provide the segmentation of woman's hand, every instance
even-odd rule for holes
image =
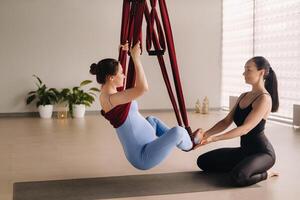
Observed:
[[[203,139],[200,143],[201,145],[205,145],[213,142],[216,142],[217,140],[216,136],[210,136],[208,137]]]
[[[134,46],[130,49],[130,53],[133,60],[136,61],[140,59],[141,52],[140,41],[139,41],[134,45],[136,46]]]
[[[203,131],[203,136],[202,140],[207,139],[209,136],[206,131]]]
[[[193,149],[194,150],[200,147],[208,144],[214,142],[218,141],[217,140],[216,136],[208,136],[205,131],[203,134],[203,136],[200,142],[200,143],[194,146]]]
[[[119,49],[121,49],[123,51],[128,51],[129,49],[129,44],[127,40],[125,44],[123,44],[119,45]]]

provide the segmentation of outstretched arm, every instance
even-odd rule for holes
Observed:
[[[270,96],[264,95],[263,95],[257,99],[252,105],[252,110],[245,120],[243,124],[243,125],[240,126],[231,130],[220,135],[215,136],[211,136],[201,142],[201,144],[206,144],[211,142],[215,142],[221,140],[225,140],[241,136],[246,134],[256,126],[263,118],[266,114],[266,113],[270,111],[272,103],[271,100]]]
[[[220,133],[226,129],[231,125],[233,121],[233,117],[235,112],[235,110],[240,100],[244,95],[246,93],[244,93],[240,95],[235,105],[228,114],[225,118],[218,122],[211,128],[204,133],[204,138],[207,138],[213,135]]]

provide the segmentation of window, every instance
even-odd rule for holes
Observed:
[[[236,96],[240,94],[244,91],[251,88],[244,83],[242,73],[245,62],[250,58],[257,55],[266,57],[269,61],[277,76],[278,80],[278,86],[280,102],[279,111],[273,115],[291,119],[292,115],[293,104],[300,104],[300,10],[300,0],[247,0],[243,1],[231,0],[223,0],[223,36],[222,59],[222,107],[228,107],[229,96]]]

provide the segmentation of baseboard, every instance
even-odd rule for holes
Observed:
[[[39,113],[37,112],[26,112],[22,113],[0,113],[0,118],[13,118],[17,117],[15,118],[22,117],[39,117]]]
[[[17,112],[13,113],[0,113],[0,118],[14,118],[31,117],[39,117],[39,113],[37,112]],[[141,112],[152,112],[156,113],[161,112],[174,112],[173,109],[169,109],[169,108],[167,109],[140,109]],[[100,111],[98,110],[94,110],[90,111],[86,111],[86,115],[100,115]],[[210,108],[210,111],[218,111],[222,108],[213,107],[215,108]],[[196,109],[192,108],[187,108],[187,112],[192,112]],[[52,116],[56,116],[58,114],[56,113],[58,112],[54,111]]]

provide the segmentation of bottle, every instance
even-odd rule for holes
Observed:
[[[209,112],[209,101],[207,96],[203,99],[202,108],[202,114],[208,114]]]
[[[197,113],[201,113],[201,104],[199,99],[197,99],[195,106],[195,112]]]

